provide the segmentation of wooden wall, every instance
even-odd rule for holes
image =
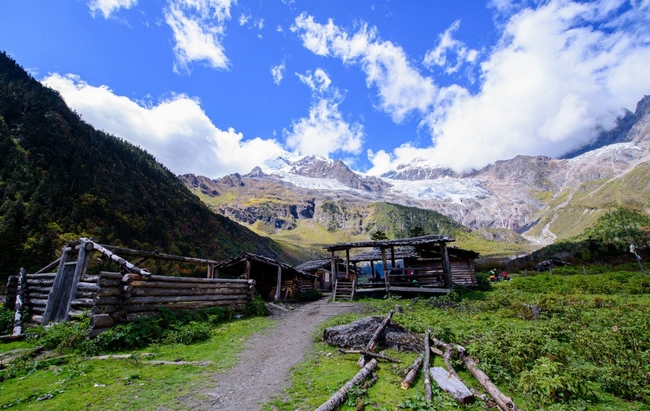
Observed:
[[[206,308],[218,306],[223,307],[242,307],[252,300],[252,280],[230,279],[216,279],[181,277],[161,276],[153,275],[145,277],[134,274],[124,274],[113,272],[102,272],[98,275],[83,275],[77,286],[68,315],[72,318],[85,314],[92,316],[91,329],[96,334],[116,324],[159,315],[160,307],[172,310]],[[27,274],[27,283],[25,293],[25,311],[32,314],[30,325],[41,324],[42,317],[56,273],[49,274]],[[9,279],[7,290],[7,307],[13,308],[15,303],[17,276]]]

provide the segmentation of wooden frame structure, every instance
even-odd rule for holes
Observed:
[[[219,264],[214,267],[215,276],[223,275],[255,281],[255,290],[263,299],[276,302],[292,298],[299,292],[304,292],[310,289],[315,289],[318,277],[293,267],[285,263],[251,253],[246,253],[240,256]]]
[[[22,268],[19,276],[10,276],[7,287],[7,306],[16,309],[14,335],[21,334],[24,314],[29,313],[33,325],[64,321],[86,314],[92,316],[91,327],[93,333],[98,333],[118,323],[123,323],[146,317],[157,316],[162,308],[172,310],[206,308],[217,306],[226,307],[244,307],[253,297],[252,291],[255,281],[248,279],[223,279],[213,278],[216,261],[101,245],[82,237],[79,241],[69,243],[63,250],[60,258],[34,274],[27,274]],[[195,263],[207,266],[207,278],[154,275],[137,266],[149,258],[170,261]],[[102,271],[95,275],[87,273],[92,252],[101,254],[100,258],[112,261],[121,268],[118,272]],[[137,262],[131,263],[116,253],[141,258]],[[71,258],[76,251],[77,259]],[[56,267],[56,272],[50,272]]]
[[[392,292],[439,293],[448,293],[454,285],[477,286],[473,261],[479,256],[476,252],[447,247],[447,243],[454,242],[453,238],[440,235],[429,235],[419,237],[391,240],[372,241],[335,244],[324,248],[331,253],[331,269],[337,279],[341,278],[348,282],[355,280],[356,264],[369,261],[374,282],[368,285],[354,281],[355,287],[354,293],[373,292],[384,292],[390,296]],[[384,270],[383,285],[379,285],[374,266],[374,261],[381,261]],[[338,252],[345,252],[345,273],[339,272],[336,262]],[[351,256],[351,250],[371,247],[374,251]],[[404,267],[397,267],[396,260],[404,260]]]

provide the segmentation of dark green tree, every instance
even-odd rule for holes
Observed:
[[[417,237],[426,235],[424,228],[423,228],[420,226],[414,226],[416,227],[412,227],[409,231],[409,237],[414,238],[412,237]]]
[[[379,230],[375,232],[370,237],[372,241],[375,241],[388,240],[388,238],[385,232],[380,230]]]

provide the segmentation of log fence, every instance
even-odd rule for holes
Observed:
[[[7,284],[6,307],[16,310],[14,334],[21,334],[23,326],[33,326],[78,318],[84,315],[91,316],[91,335],[95,335],[117,324],[160,315],[161,309],[176,310],[222,307],[241,309],[252,300],[255,281],[244,279],[200,278],[153,275],[118,256],[115,251],[82,238],[76,245],[79,256],[76,262],[67,261],[67,255],[74,249],[67,247],[64,251],[62,258],[47,266],[48,271],[58,265],[57,272],[27,274],[21,269],[21,276],[10,276]],[[97,274],[87,274],[90,252],[100,252],[122,267],[122,272],[101,271]],[[179,261],[200,262],[214,266],[214,261],[194,259],[179,256]],[[128,255],[137,255],[137,251],[129,249]],[[164,255],[164,259],[170,260],[174,256]]]

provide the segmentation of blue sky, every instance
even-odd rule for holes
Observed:
[[[334,0],[322,1],[288,0],[0,0],[0,46],[38,80],[58,90],[70,106],[92,125],[142,146],[176,174],[193,173],[216,177],[235,172],[246,173],[265,160],[279,156],[315,154],[344,161],[356,170],[377,176],[415,158],[465,171],[520,154],[558,156],[589,142],[599,130],[612,128],[623,108],[631,109],[650,89],[650,0],[544,1],[477,0],[459,1]]]

